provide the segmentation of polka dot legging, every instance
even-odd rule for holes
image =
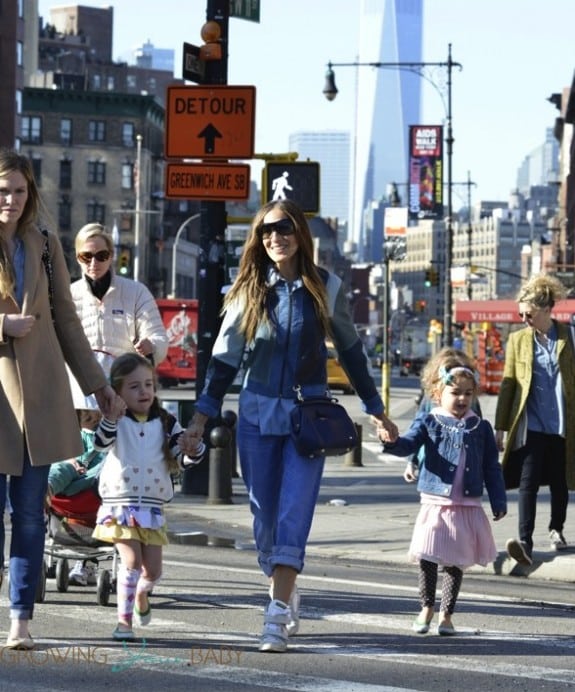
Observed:
[[[463,578],[463,572],[460,568],[453,566],[445,566],[442,582],[442,593],[440,611],[446,613],[453,614]],[[419,564],[420,568],[419,573],[419,590],[421,607],[434,607],[435,603],[438,574],[438,564],[425,560],[420,560]]]

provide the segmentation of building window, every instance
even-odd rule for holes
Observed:
[[[64,159],[60,161],[59,181],[59,185],[60,189],[71,189],[72,185],[72,163],[70,159]]]
[[[60,230],[71,230],[71,204],[70,200],[67,196],[63,196],[60,200],[58,206],[58,222]]]
[[[31,158],[30,160],[32,167],[34,176],[36,183],[39,187],[42,185],[42,158]]]
[[[114,76],[110,75],[107,78],[107,90],[109,91],[113,91],[115,87],[115,85]]]
[[[136,75],[132,74],[128,74],[127,77],[127,85],[128,89],[136,89],[137,85],[137,82]]]
[[[96,74],[92,75],[92,86],[94,90],[99,90],[101,87],[101,77],[99,74]]]
[[[87,212],[86,223],[98,223],[105,226],[105,205],[97,200],[93,200],[90,202],[88,202],[86,210]]]
[[[130,190],[134,188],[134,164],[127,162],[122,164],[121,177],[121,185],[122,189]]]
[[[22,116],[22,130],[21,135],[23,143],[42,144],[42,121],[40,117],[36,116]]]
[[[88,137],[89,141],[94,142],[102,142],[106,141],[106,122],[99,120],[90,120],[89,123],[89,128]]]
[[[88,161],[88,184],[93,184],[104,185],[106,182],[106,163],[99,161]]]
[[[22,67],[23,63],[23,44],[20,40],[17,43],[17,65]]]
[[[124,122],[122,125],[122,142],[123,146],[128,147],[134,147],[135,143],[135,128],[134,123],[128,122]]]
[[[60,121],[60,140],[61,144],[68,146],[72,144],[72,120],[68,118],[62,118]]]

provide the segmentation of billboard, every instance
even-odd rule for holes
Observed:
[[[409,127],[409,173],[408,190],[409,218],[413,220],[428,219],[441,219],[443,215],[443,139],[442,126],[435,126],[414,125]]]

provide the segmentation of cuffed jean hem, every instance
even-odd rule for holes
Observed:
[[[276,566],[282,566],[291,567],[299,573],[302,571],[304,564],[304,554],[302,550],[298,548],[290,546],[274,547],[272,554],[263,554],[261,552],[258,556],[258,562],[262,570],[267,577],[271,577]]]
[[[11,608],[9,614],[10,619],[13,620],[28,621],[33,619],[33,615],[32,611],[28,610],[29,609],[23,610],[17,610]]]

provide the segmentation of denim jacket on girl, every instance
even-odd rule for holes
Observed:
[[[422,446],[424,451],[419,460],[418,492],[450,497],[454,479],[463,447],[465,451],[464,461],[465,467],[463,492],[467,497],[479,497],[483,495],[483,488],[486,487],[493,513],[507,512],[506,493],[493,430],[489,422],[474,415],[459,419],[434,412],[430,412],[416,417],[406,434],[401,436],[393,443],[384,443],[384,450],[396,456],[415,455]]]
[[[268,285],[274,289],[269,294],[267,310],[273,327],[260,325],[253,343],[248,344],[238,329],[244,307],[238,302],[229,306],[226,312],[208,364],[204,389],[196,405],[197,410],[211,417],[218,415],[221,403],[242,365],[246,368],[242,388],[256,395],[293,401],[295,397],[294,386],[300,385],[304,396],[324,395],[327,388],[327,352],[324,335],[315,313],[312,298],[300,279],[290,283],[284,280],[271,264],[267,274]],[[328,295],[328,305],[333,338],[340,360],[360,398],[367,413],[379,416],[385,409],[372,376],[370,363],[349,313],[348,304],[341,280],[335,275],[320,269]]]

